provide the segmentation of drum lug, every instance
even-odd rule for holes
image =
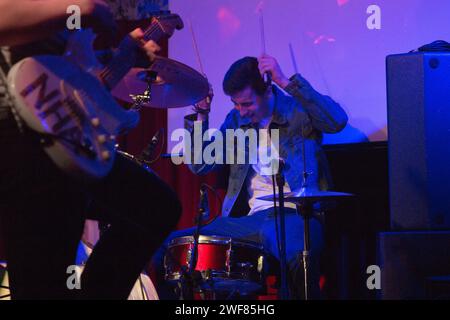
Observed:
[[[258,257],[258,260],[257,264],[258,262],[257,269],[258,273],[260,273],[261,274],[264,270],[264,263],[265,257],[262,255]]]
[[[230,245],[230,247],[227,251],[226,262],[226,268],[227,276],[229,277],[231,273],[232,265],[233,253],[234,253],[233,251]]]
[[[186,255],[186,265],[188,265],[189,266],[192,256],[193,251],[191,247],[190,249],[187,250]]]

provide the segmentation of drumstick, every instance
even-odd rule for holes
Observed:
[[[261,51],[262,55],[265,55],[266,53],[265,34],[264,25],[263,13],[262,8],[259,8],[259,17],[260,27],[261,45]]]
[[[196,39],[191,20],[189,20],[189,24],[192,38],[194,50],[196,53],[197,60],[200,70],[200,71],[205,78],[207,78],[205,73],[203,67],[199,51]],[[211,99],[209,95],[206,98],[207,103],[211,103]]]
[[[298,69],[296,60],[292,45],[293,44],[289,43],[289,48],[292,62],[295,74],[298,74]]]
[[[266,53],[265,33],[264,26],[263,13],[262,6],[261,6],[258,11],[259,11],[260,19],[259,18],[260,23],[260,27],[261,43],[261,47],[262,55],[265,55]],[[266,72],[265,75],[264,80],[266,83],[266,84],[270,85],[272,80],[270,72]]]
[[[200,70],[200,71],[206,78],[204,71],[198,47],[195,35],[192,24],[191,20],[189,20],[189,24],[192,38],[194,50],[196,54],[197,60]]]

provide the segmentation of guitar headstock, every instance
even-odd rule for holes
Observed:
[[[168,12],[169,13],[164,13],[155,17],[152,18],[152,24],[158,24],[161,30],[166,36],[171,37],[175,29],[177,30],[181,30],[184,26],[184,24],[182,20],[179,15]]]

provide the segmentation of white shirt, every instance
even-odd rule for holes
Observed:
[[[249,200],[248,202],[250,209],[249,216],[259,211],[265,210],[273,207],[274,205],[273,201],[266,201],[257,199],[257,198],[269,195],[273,195],[272,175],[266,175],[261,173],[262,165],[259,160],[257,164],[252,165],[255,175],[253,176],[248,184],[247,188],[249,196]],[[270,123],[271,117],[263,119],[260,123],[260,128],[264,128],[267,129]],[[296,209],[295,204],[289,203],[285,203],[285,208],[291,208]],[[284,188],[284,192],[286,193],[291,191],[289,186],[286,181]],[[258,146],[261,147],[267,147],[265,146]],[[267,144],[270,146],[270,143]]]

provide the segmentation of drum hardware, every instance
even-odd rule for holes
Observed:
[[[230,247],[226,252],[226,259],[225,263],[227,274],[227,276],[230,276],[231,272],[231,264],[233,252],[231,246]]]
[[[257,266],[257,271],[261,273],[261,272],[265,271],[263,270],[264,266],[264,262],[265,258],[262,254],[258,259]]]
[[[142,94],[134,95],[132,94],[128,95],[132,98],[133,104],[132,108],[136,110],[140,110],[144,104],[149,104],[152,98],[152,84],[156,81],[157,77],[157,72],[149,70],[144,70],[137,73],[137,78],[145,83],[146,83],[146,87],[143,93]]]
[[[190,271],[195,270],[197,265],[198,255],[198,241],[200,234],[201,227],[206,214],[209,215],[208,195],[207,189],[202,185],[200,189],[200,198],[199,202],[198,213],[195,219],[196,225],[196,229],[194,235],[194,241],[191,258],[189,266]]]
[[[208,193],[206,187],[202,184],[200,188],[200,199],[199,201],[198,212],[195,219],[196,224],[196,228],[193,237],[194,240],[192,248],[189,250],[187,255],[188,259],[189,266],[187,271],[182,273],[181,284],[183,285],[180,292],[183,292],[183,299],[187,296],[193,299],[195,293],[194,292],[197,287],[201,288],[204,280],[201,272],[197,271],[196,269],[198,258],[198,248],[200,232],[202,226],[202,222],[208,217],[210,211],[208,201]]]
[[[283,189],[285,182],[282,172],[284,161],[280,161],[280,167],[275,179],[277,183],[279,194],[275,194],[258,198],[259,200],[274,201],[278,200],[280,208],[280,242],[281,282],[281,294],[284,299],[288,298],[287,281],[287,276],[285,242],[286,238],[285,231],[284,201],[296,204],[297,213],[303,218],[304,222],[303,234],[304,236],[304,249],[302,253],[302,257],[304,273],[304,288],[305,300],[309,300],[310,296],[309,270],[310,240],[310,220],[313,216],[314,210],[313,205],[329,199],[338,199],[346,197],[352,197],[353,195],[348,193],[344,193],[327,191],[322,191],[315,189],[308,188],[308,178],[312,173],[307,170],[306,149],[304,135],[304,126],[302,122],[301,129],[301,142],[303,167],[302,178],[302,185],[300,190],[284,194]],[[292,46],[290,46],[290,53],[295,71],[298,72]]]
[[[305,300],[309,300],[310,296],[309,269],[310,265],[309,261],[310,249],[310,220],[313,216],[314,210],[313,208],[314,204],[327,200],[334,200],[354,196],[351,194],[338,192],[317,190],[308,188],[307,183],[307,179],[310,174],[306,169],[306,163],[305,142],[302,138],[303,160],[303,182],[301,190],[284,194],[283,189],[284,183],[284,179],[281,174],[277,174],[276,178],[279,191],[279,194],[260,197],[258,199],[267,201],[278,200],[280,208],[284,208],[284,202],[288,202],[296,204],[297,212],[303,219],[304,223],[303,233],[304,237],[304,249],[302,253],[302,257],[304,273],[304,288]],[[280,216],[281,220],[280,227],[280,248],[280,254],[282,286],[284,281],[287,290],[287,280],[286,274],[287,270],[283,265],[283,260],[286,261],[285,242],[284,214],[284,210],[280,210]],[[282,291],[282,297],[287,298],[287,291]],[[285,277],[282,276],[284,272]]]
[[[165,137],[165,132],[164,128],[160,128],[153,136],[149,143],[148,144],[143,150],[139,156],[140,159],[147,164],[150,164],[158,160],[164,147],[165,142],[164,135]],[[153,158],[153,155],[155,151],[155,149],[159,142],[162,137],[162,143],[161,150],[157,156]]]
[[[164,138],[165,132],[164,128],[160,128],[154,135],[150,141],[150,142],[143,150],[138,156],[136,156],[119,149],[120,146],[117,143],[116,148],[116,152],[126,158],[135,162],[142,167],[148,171],[150,171],[150,165],[159,159],[161,155],[162,150],[164,147],[165,142]],[[151,159],[159,142],[162,137],[162,141],[159,154]]]
[[[111,92],[113,96],[125,102],[135,103],[134,97],[141,102],[141,107],[164,108],[162,109],[185,107],[197,103],[207,97],[209,93],[209,86],[208,82],[204,76],[192,68],[180,62],[166,58],[156,56],[150,67],[146,69],[140,68],[132,68],[130,71]],[[133,95],[136,92],[143,92],[143,94]]]
[[[180,300],[194,300],[195,292],[196,288],[201,288],[201,284],[203,283],[203,277],[200,271],[194,270],[191,272],[187,266],[181,266],[180,273],[180,279],[178,285],[180,292]]]
[[[246,296],[254,294],[261,291],[265,286],[265,272],[270,268],[266,268],[267,263],[265,258],[267,254],[263,249],[261,245],[248,241],[241,241],[225,237],[200,235],[198,242],[198,263],[195,270],[201,277],[194,278],[197,282],[194,287],[188,288],[191,292],[185,293],[184,297],[188,296],[192,297],[192,293],[197,294],[202,291],[208,295],[219,296],[223,298],[228,297],[232,291],[234,295]],[[188,253],[192,249],[194,240],[192,235],[173,239],[169,244],[165,259],[166,280],[177,284],[179,289],[184,288],[192,283],[180,283],[183,277],[188,280],[192,280],[192,276],[187,273],[188,267]]]
[[[310,220],[313,216],[314,212],[314,204],[329,200],[335,200],[352,197],[355,195],[348,193],[330,191],[325,191],[310,189],[304,187],[297,191],[291,192],[284,195],[284,201],[296,204],[297,212],[303,219],[304,223],[304,228],[303,232],[304,236],[304,249],[302,253],[302,257],[304,273],[304,291],[306,300],[310,299],[309,267],[310,267],[309,261],[310,249]],[[259,199],[269,201],[273,199],[273,195],[257,198]],[[282,197],[279,195],[274,196],[278,200]],[[304,172],[304,177],[307,177],[307,173]]]
[[[289,298],[288,280],[287,275],[286,248],[286,242],[285,219],[284,192],[285,178],[283,173],[284,165],[284,161],[280,160],[277,174],[275,175],[275,179],[278,189],[280,196],[278,200],[279,211],[279,229],[280,233],[279,237],[280,265],[281,286],[280,291],[280,296],[282,300],[288,300]],[[274,190],[274,194],[272,200],[275,196],[275,188]],[[278,219],[276,216],[275,219]]]
[[[280,297],[283,300],[289,300],[289,295],[287,274],[286,249],[286,242],[285,221],[284,196],[283,198],[285,179],[283,173],[283,169],[280,160],[280,165],[275,178],[272,175],[273,189],[273,198],[275,211],[276,213],[275,192],[275,179],[277,184],[279,192],[281,196],[279,202],[279,230],[280,233],[278,246],[280,259],[280,274],[281,278]],[[265,26],[264,28],[263,8],[261,4],[258,9],[261,41],[261,54],[266,56]],[[272,86],[272,74],[269,72],[265,72],[263,76],[264,81],[267,87]],[[276,223],[276,231],[278,234],[278,226]],[[278,217],[275,217],[275,221],[277,221]]]
[[[216,300],[216,290],[214,286],[214,280],[213,273],[211,269],[209,269],[205,271],[204,276],[205,282],[210,290],[209,289],[210,294],[211,292],[212,300]],[[204,300],[205,300],[204,296],[203,299]]]
[[[120,150],[117,149],[116,152],[121,155],[128,159],[133,161],[140,165],[142,167],[147,170],[151,170],[150,169],[146,162],[139,158],[135,156],[124,151]]]

